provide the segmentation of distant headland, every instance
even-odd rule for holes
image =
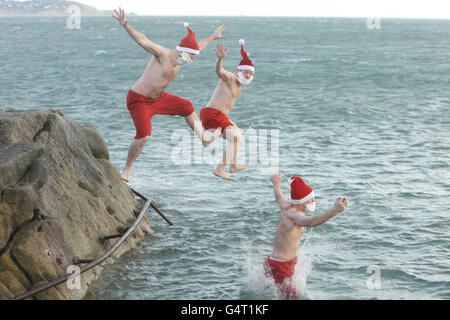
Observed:
[[[0,17],[3,16],[67,16],[70,14],[67,10],[71,5],[79,6],[81,15],[86,16],[106,16],[112,14],[112,10],[98,10],[91,6],[85,5],[79,2],[62,0],[36,0],[24,1],[4,0],[0,0]],[[129,15],[136,15],[132,13]]]

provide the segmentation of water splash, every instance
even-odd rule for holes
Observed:
[[[265,276],[263,263],[265,258],[247,256],[246,266],[246,273],[247,275],[244,288],[241,293],[240,299],[260,299],[279,300],[283,299],[282,293],[280,292],[279,287],[275,282],[273,278]],[[298,256],[298,262],[295,267],[295,272],[293,278],[294,285],[299,299],[305,299],[306,295],[306,282],[308,274],[311,272],[311,258],[307,253],[301,252]]]

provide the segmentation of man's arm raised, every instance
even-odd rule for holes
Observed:
[[[201,40],[198,42],[200,49],[200,51],[204,49],[207,46],[213,41],[219,39],[225,38],[225,36],[221,34],[226,30],[226,26],[222,25],[218,27],[212,35],[206,38]]]
[[[134,29],[129,25],[125,14],[124,10],[119,7],[119,11],[114,10],[117,15],[118,16],[112,15],[112,17],[119,21],[119,22],[125,29],[134,40],[143,48],[148,52],[157,57],[163,54],[166,50],[165,48],[150,41],[145,35]]]
[[[282,174],[278,172],[276,172],[270,178],[273,184],[275,197],[281,209],[284,210],[290,206],[291,205],[290,201],[285,198],[282,192],[281,188]]]
[[[219,43],[216,47],[216,49],[215,49],[218,59],[216,63],[215,70],[218,77],[227,82],[231,80],[235,77],[234,76],[231,72],[228,71],[223,68],[223,60],[227,53],[227,48],[224,49],[223,44]]]
[[[307,216],[301,213],[296,212],[291,215],[291,217],[295,224],[300,226],[307,227],[317,227],[323,224],[332,218],[339,213],[345,210],[348,205],[348,201],[344,198],[338,197],[335,202],[335,204],[333,208],[325,213],[314,216]]]

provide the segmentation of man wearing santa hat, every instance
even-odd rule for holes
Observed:
[[[273,184],[275,197],[282,211],[278,221],[278,225],[272,253],[267,258],[264,263],[264,267],[265,275],[274,279],[278,286],[284,299],[298,299],[293,278],[297,258],[296,254],[303,234],[306,227],[318,227],[339,213],[345,210],[348,205],[348,201],[342,197],[338,197],[335,202],[334,207],[325,213],[313,216],[308,216],[303,213],[315,211],[315,198],[314,191],[300,177],[295,176],[290,179],[291,193],[291,200],[287,200],[283,195],[281,188],[282,175],[277,172],[270,177]]]
[[[129,149],[126,164],[121,176],[124,181],[129,182],[133,164],[151,135],[151,119],[154,114],[175,115],[182,116],[195,133],[202,141],[205,147],[211,144],[216,137],[220,135],[220,130],[216,130],[213,135],[207,135],[200,125],[195,125],[200,122],[191,102],[164,91],[175,78],[183,65],[191,63],[200,52],[204,48],[214,40],[224,38],[223,34],[225,26],[221,26],[210,36],[197,43],[194,32],[185,24],[189,34],[181,40],[176,49],[165,48],[151,41],[129,25],[124,10],[120,8],[114,11],[117,15],[113,15],[136,42],[148,52],[153,55],[144,73],[128,92],[127,99],[127,107],[133,120],[136,130],[136,135]]]
[[[248,85],[252,81],[255,68],[244,49],[244,39],[240,40],[242,59],[235,73],[228,71],[223,68],[223,61],[228,49],[224,49],[223,44],[216,45],[216,52],[218,59],[216,63],[215,70],[219,78],[214,94],[205,108],[200,111],[200,118],[205,129],[208,130],[214,130],[221,129],[223,139],[228,140],[228,144],[223,154],[222,162],[213,172],[213,174],[226,180],[235,180],[226,173],[225,169],[228,163],[230,163],[230,172],[233,173],[237,171],[247,169],[249,165],[239,165],[237,162],[237,154],[244,141],[240,130],[228,117],[228,115],[242,91],[242,87]]]

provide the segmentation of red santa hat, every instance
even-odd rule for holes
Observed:
[[[187,22],[185,22],[184,25],[188,30],[188,33],[186,37],[182,39],[176,48],[177,50],[182,51],[189,53],[198,55],[200,53],[200,49],[199,45],[196,40],[195,35],[195,34],[189,27]]]
[[[243,59],[241,61],[237,69],[240,70],[249,70],[255,72],[255,70],[254,66],[252,62],[248,57],[248,55],[245,51],[244,48],[244,43],[245,43],[244,39],[240,39],[239,42],[239,43],[241,46],[241,54]]]
[[[314,197],[314,193],[311,187],[306,184],[301,178],[297,176],[293,176],[289,181],[289,182],[291,186],[291,203],[295,205],[296,204],[301,204],[306,202],[312,198]]]

